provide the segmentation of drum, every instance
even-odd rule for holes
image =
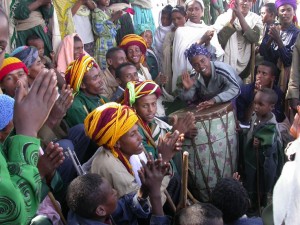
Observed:
[[[238,140],[236,129],[236,122],[233,108],[231,103],[223,103],[221,104],[217,104],[200,112],[196,112],[196,108],[187,108],[173,113],[173,115],[183,116],[188,111],[193,112],[196,119],[196,126],[199,134],[193,140],[189,139],[184,140],[183,151],[189,151],[189,190],[197,200],[205,202],[209,201],[212,190],[215,186],[219,178],[226,177],[231,177],[237,168]]]

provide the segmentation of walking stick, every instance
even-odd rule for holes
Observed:
[[[256,157],[256,165],[257,169],[256,167],[257,181],[257,198],[258,202],[259,216],[261,216],[261,212],[260,199],[260,195],[259,180],[259,148],[257,147],[255,147]]]
[[[180,203],[178,205],[177,210],[181,209],[186,207],[187,203],[187,199],[188,191],[187,187],[188,183],[188,158],[189,154],[186,150],[183,154],[183,158],[182,173],[182,187]]]

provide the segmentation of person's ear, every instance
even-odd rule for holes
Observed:
[[[84,89],[83,90],[87,88],[85,83],[83,81],[80,86],[80,89]]]
[[[119,141],[117,141],[114,147],[120,149],[121,147],[121,145]]]
[[[97,216],[102,217],[106,217],[107,215],[105,208],[105,207],[102,206],[104,205],[100,205],[96,208],[96,212],[95,212]]]
[[[119,79],[121,78],[116,78],[116,80],[119,85],[120,87],[122,83],[123,82]]]
[[[107,59],[107,63],[110,67],[112,64],[113,60],[110,58]]]
[[[271,104],[270,107],[272,111],[275,109],[275,104]]]

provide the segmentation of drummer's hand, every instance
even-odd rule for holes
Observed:
[[[185,90],[189,90],[194,84],[194,82],[191,78],[189,73],[187,72],[183,72],[182,77],[182,83]]]
[[[260,142],[258,138],[254,137],[253,142],[253,147],[255,148],[259,148],[260,144]]]
[[[199,105],[198,103],[197,109],[197,113],[198,112],[202,110],[210,107],[215,104],[215,100],[214,98],[207,101],[203,102],[202,101]]]
[[[171,130],[178,130],[180,134],[181,133],[186,134],[190,129],[190,128],[194,127],[195,121],[195,117],[193,113],[191,112],[187,112],[184,117],[180,118],[176,117],[177,119],[174,120],[173,129]]]
[[[182,144],[184,139],[184,135],[179,133],[180,132],[176,130],[172,133],[167,133],[163,138],[159,138],[158,147],[157,146],[158,151],[162,156],[163,162],[169,162],[173,157],[176,153],[176,152],[181,150],[182,148]]]

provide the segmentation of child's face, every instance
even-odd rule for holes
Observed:
[[[190,2],[187,6],[187,15],[191,22],[196,23],[200,23],[201,19],[201,18],[203,15],[203,10],[199,2],[197,1],[194,1]]]
[[[162,13],[161,18],[161,22],[162,26],[166,27],[171,25],[172,21],[170,17],[167,13]]]
[[[37,40],[32,40],[28,42],[29,45],[34,47],[37,48],[39,55],[39,57],[43,57],[44,55],[44,42],[40,39],[35,39]]]
[[[21,69],[17,69],[10,72],[2,79],[1,84],[1,88],[6,92],[4,93],[12,97],[16,96],[15,95],[15,91],[17,86],[17,82],[19,79],[26,88],[28,87],[28,80],[27,75],[22,67]]]
[[[154,118],[157,111],[157,96],[154,94],[149,94],[151,95],[146,95],[136,100],[134,107],[135,108],[137,113],[144,121],[148,123],[152,122]]]
[[[150,30],[146,30],[146,31],[141,34],[143,35],[141,35],[146,42],[147,44],[147,48],[151,48],[153,40],[152,32]]]
[[[101,186],[101,190],[103,193],[105,197],[106,195],[106,200],[104,204],[101,204],[105,211],[107,216],[111,215],[116,209],[117,207],[118,197],[117,192],[116,190],[112,188],[111,184],[104,178],[103,177],[103,182]]]
[[[274,104],[272,104],[269,102],[268,95],[260,91],[258,91],[255,96],[254,101],[254,110],[258,118],[263,118],[265,117],[273,110]]]
[[[260,85],[260,88],[266,87],[271,88],[274,81],[275,77],[272,73],[272,69],[270,67],[263,65],[259,65],[257,69],[256,78],[256,83]]]
[[[173,12],[172,15],[172,21],[174,25],[176,28],[179,27],[183,27],[186,22],[186,20],[185,15],[184,17],[181,13],[177,12]]]
[[[142,52],[139,46],[135,45],[131,45],[133,46],[129,46],[127,50],[127,57],[128,61],[134,64],[136,64],[140,63],[141,55],[142,57]]]
[[[267,7],[262,7],[261,10],[261,15],[262,21],[265,25],[265,23],[268,24],[273,23],[275,19],[274,15],[270,13]]]
[[[110,0],[98,0],[98,3],[99,5],[108,7],[110,3]]]
[[[132,65],[128,66],[127,66],[123,68],[122,67],[121,74],[120,78],[118,78],[119,83],[122,88],[125,89],[128,82],[133,81],[138,81],[138,75],[136,67]]]

